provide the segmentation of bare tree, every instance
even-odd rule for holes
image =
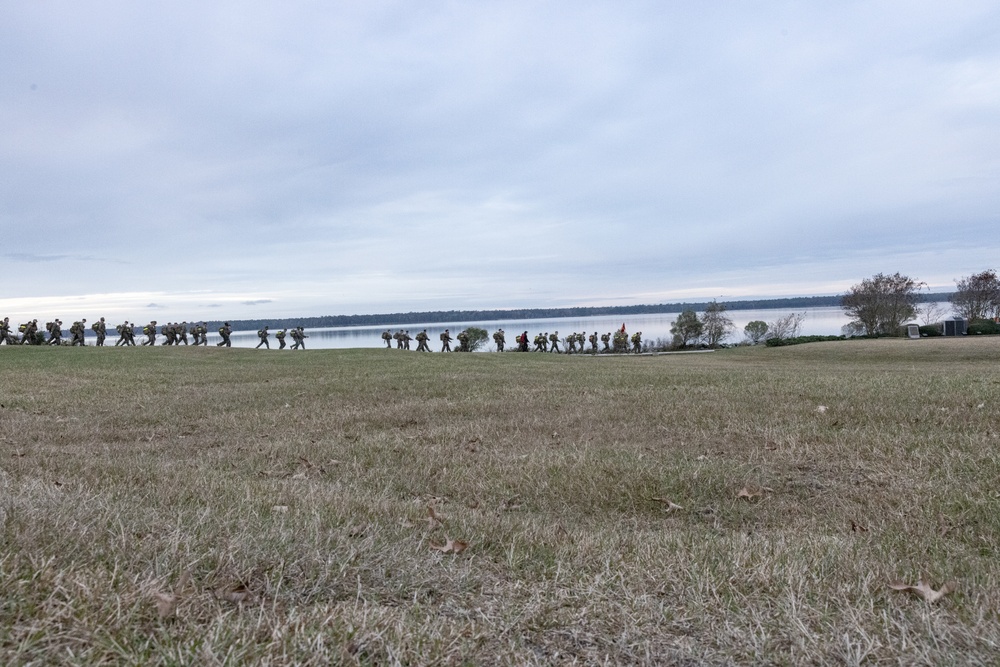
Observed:
[[[801,325],[805,318],[806,313],[791,313],[767,325],[767,339],[771,338],[784,339],[798,337]]]
[[[866,335],[896,335],[903,323],[914,318],[917,312],[916,308],[920,289],[925,284],[897,272],[892,275],[878,274],[855,285],[842,297],[841,303],[845,312]]]
[[[963,317],[971,321],[991,318],[1000,316],[1000,280],[994,270],[988,270],[956,281],[956,291],[951,299],[954,309],[958,316]]]
[[[939,323],[947,312],[947,309],[938,302],[927,302],[918,308],[918,312],[923,323],[926,326]]]

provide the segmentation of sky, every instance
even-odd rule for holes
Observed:
[[[873,274],[903,272],[938,290],[952,289],[957,278],[1000,266],[1000,8],[996,2],[586,2],[193,2],[59,2],[37,0],[0,5],[0,264],[0,317],[210,320],[439,310],[617,305],[840,293]]]

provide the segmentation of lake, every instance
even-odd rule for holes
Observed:
[[[512,347],[516,336],[527,329],[530,339],[538,332],[558,332],[563,339],[570,332],[603,333],[612,332],[625,324],[628,334],[641,330],[644,340],[670,339],[670,326],[680,313],[668,313],[619,316],[605,316],[438,323],[403,325],[307,329],[306,349],[384,348],[380,335],[388,328],[392,333],[404,328],[413,336],[424,328],[430,336],[430,347],[435,352],[440,350],[439,334],[447,328],[453,337],[464,328],[475,326],[485,329],[491,334],[501,327],[505,330],[508,347]],[[743,339],[743,328],[749,321],[760,320],[769,323],[793,312],[805,313],[799,335],[839,335],[842,327],[849,321],[841,308],[832,306],[791,310],[785,309],[739,310],[726,311],[726,315],[733,321],[737,332],[725,342],[736,342]],[[255,347],[259,341],[255,331],[242,331],[231,334],[233,347]],[[216,333],[208,335],[210,344],[218,342],[221,338]],[[484,351],[496,351],[491,337]],[[270,341],[272,349],[278,346],[273,329]],[[941,303],[946,312],[950,312],[951,303]],[[411,342],[411,349],[416,349],[416,340]],[[457,341],[452,341],[452,348],[457,347]],[[286,341],[291,346],[291,338]]]

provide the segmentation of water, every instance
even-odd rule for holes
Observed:
[[[387,329],[394,332],[404,328],[412,337],[425,328],[430,338],[430,346],[433,351],[440,351],[439,334],[448,328],[453,339],[458,332],[470,326],[477,326],[491,333],[485,351],[495,350],[491,335],[499,328],[504,328],[508,347],[513,347],[516,336],[527,329],[530,339],[537,333],[558,331],[561,338],[572,332],[585,332],[588,336],[595,331],[600,335],[617,330],[624,323],[629,334],[641,330],[643,340],[670,339],[670,326],[680,313],[665,313],[623,316],[606,316],[460,322],[407,325],[307,329],[306,349],[336,349],[385,347],[380,334]],[[730,311],[725,313],[734,323],[736,332],[724,342],[737,342],[743,339],[743,328],[750,321],[759,320],[770,323],[793,312],[804,313],[805,317],[799,331],[800,335],[840,335],[842,326],[849,321],[841,308],[835,306],[793,310],[777,309]],[[238,331],[231,335],[233,347],[253,348],[260,342],[255,331]],[[209,334],[209,344],[214,345],[221,338],[216,334]],[[278,348],[273,329],[269,341],[272,349]],[[415,349],[417,344],[413,339],[410,349]],[[457,345],[457,341],[452,340],[453,350]],[[289,346],[292,342],[289,336],[286,341]],[[940,304],[949,308],[951,304]]]

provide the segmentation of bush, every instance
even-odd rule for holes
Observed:
[[[766,346],[771,347],[793,345],[816,342],[839,341],[846,340],[845,336],[838,336],[832,335],[826,336],[812,335],[810,336],[801,336],[789,338],[770,338],[765,341]]]
[[[481,328],[475,327],[468,327],[465,331],[468,337],[468,351],[475,351],[479,349],[487,342],[489,335],[487,331]]]
[[[970,335],[993,335],[1000,334],[1000,324],[997,323],[991,320],[974,320],[967,326],[967,333]]]
[[[919,328],[920,335],[923,337],[933,337],[942,335],[941,326],[938,324],[931,325],[927,325],[921,326]]]

